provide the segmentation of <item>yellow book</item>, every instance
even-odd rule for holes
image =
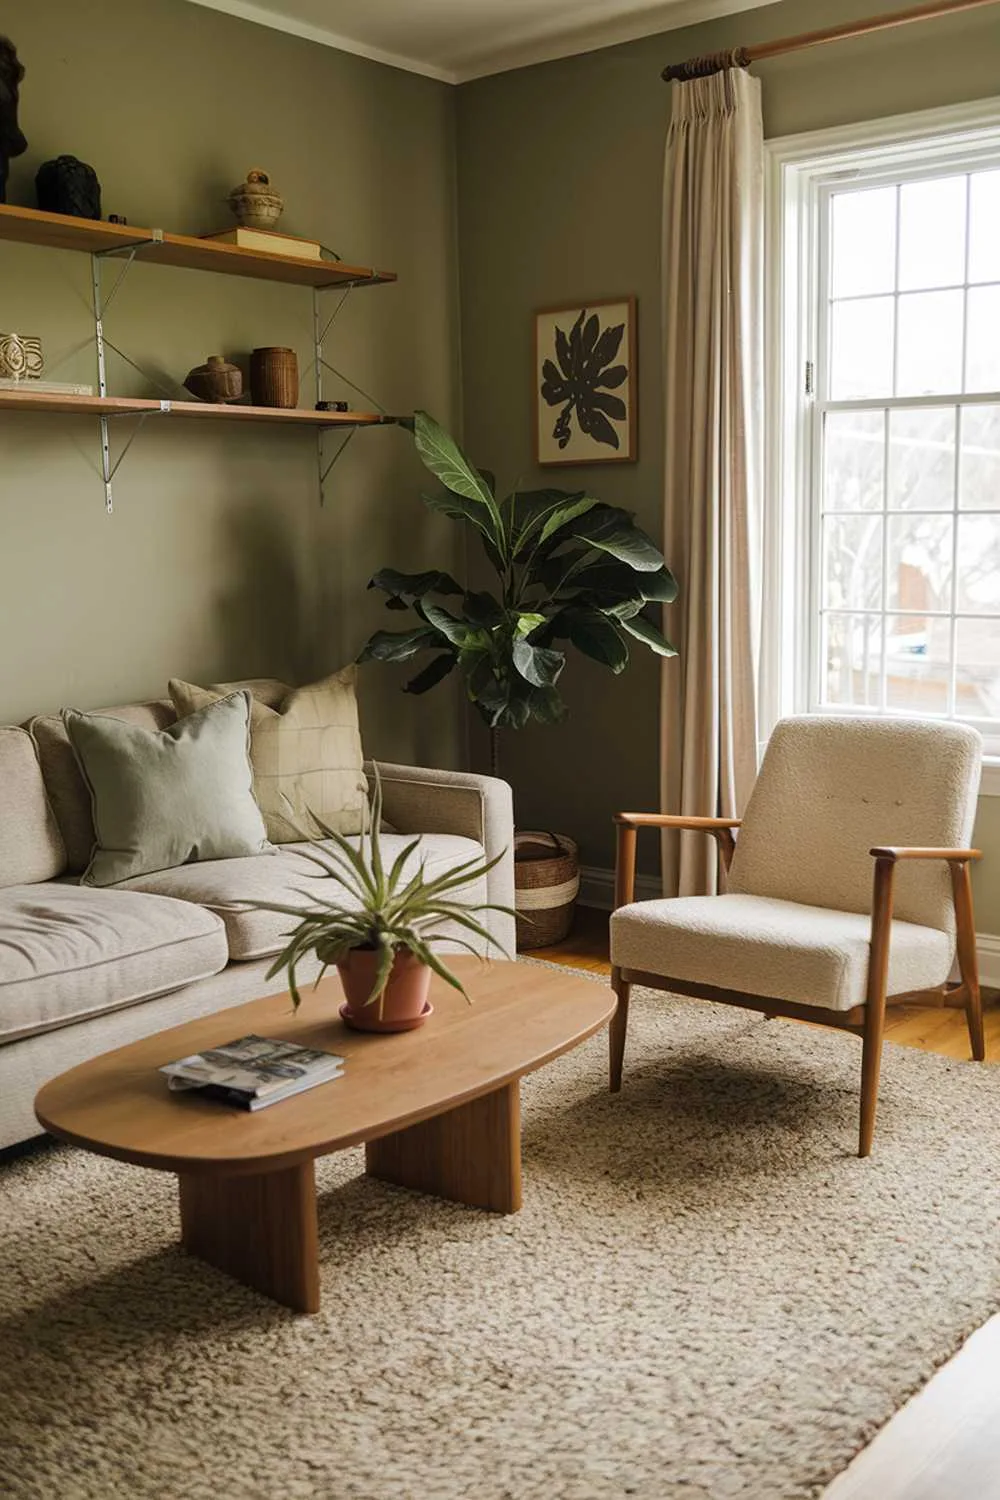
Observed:
[[[282,235],[274,232],[238,226],[230,230],[201,237],[211,241],[235,245],[240,248],[318,260],[322,258],[322,248],[319,242],[301,238]]]

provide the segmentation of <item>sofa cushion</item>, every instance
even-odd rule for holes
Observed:
[[[300,853],[311,849],[308,844],[284,845],[275,854],[189,865],[133,879],[117,888],[152,893],[197,903],[218,914],[225,924],[231,960],[248,961],[278,954],[295,919],[284,914],[241,907],[240,902],[259,900],[306,906],[313,895],[330,901],[340,889]],[[413,870],[422,859],[429,875],[442,874],[468,860],[483,858],[483,846],[470,839],[458,836],[426,834],[410,859]],[[381,843],[383,858],[390,865],[413,836],[382,834]],[[465,905],[486,901],[486,881],[482,878],[458,894]],[[461,931],[441,925],[451,938],[464,936]]]
[[[44,881],[57,877],[66,867],[65,849],[46,794],[36,748],[29,734],[17,726],[0,726],[0,887]]]
[[[294,843],[313,830],[309,813],[315,814],[323,824],[341,834],[355,834],[363,828],[368,789],[364,772],[356,693],[356,667],[350,666],[322,680],[299,689],[290,689],[277,709],[254,694],[251,719],[251,757],[254,773],[254,793],[265,820],[268,837],[273,843]],[[206,689],[172,678],[168,688],[177,713],[183,717],[207,706],[238,685],[219,684]]]
[[[619,908],[611,918],[611,960],[614,965],[690,982],[843,1011],[865,1003],[871,922],[869,915],[741,894],[642,901]],[[942,984],[948,976],[954,955],[954,940],[941,930],[901,921],[892,922],[887,993],[896,994]]]
[[[90,796],[73,752],[61,715],[56,713],[32,717],[26,725],[37,747],[45,785],[66,850],[66,868],[72,873],[82,872],[88,865],[95,840]],[[177,715],[169,698],[113,707],[94,711],[151,730],[162,730],[175,722]],[[255,700],[272,707],[278,706],[290,690],[280,680],[260,678],[233,683],[233,689],[248,688]]]
[[[228,959],[224,929],[216,915],[191,904],[130,892],[91,889],[64,882],[16,885],[0,891],[0,1044],[59,1027],[169,992],[222,971]]]
[[[72,743],[89,788],[94,809],[95,847],[82,883],[105,887],[148,872],[171,868],[188,862],[247,856],[269,850],[262,817],[253,796],[249,748],[250,693],[244,688],[157,732],[104,716],[62,711]]]
[[[82,872],[89,863],[95,839],[90,795],[76,759],[62,717],[58,713],[33,717],[26,725],[37,747],[45,786],[65,846],[67,869],[72,873]],[[101,714],[152,730],[162,730],[175,721],[176,716],[170,701],[162,700],[101,710]]]

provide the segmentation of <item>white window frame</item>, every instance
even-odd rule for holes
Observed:
[[[762,623],[759,710],[762,739],[765,743],[776,720],[786,714],[808,712],[812,664],[816,650],[815,581],[803,561],[816,558],[813,466],[816,462],[811,415],[812,394],[806,391],[806,363],[819,368],[818,294],[821,248],[817,233],[819,195],[840,175],[841,181],[884,164],[887,172],[904,164],[918,170],[995,161],[1000,145],[1000,97],[956,106],[767,141],[767,246],[766,473],[764,515],[764,614]],[[981,793],[1000,796],[1000,755],[987,756]]]

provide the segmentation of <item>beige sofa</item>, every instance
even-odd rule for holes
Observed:
[[[78,884],[94,839],[89,799],[59,715],[44,715],[22,727],[0,726],[0,1149],[41,1133],[31,1106],[37,1089],[52,1076],[103,1051],[173,1025],[286,987],[282,977],[264,978],[290,919],[238,905],[247,900],[297,901],[321,877],[289,844],[268,855],[190,864],[98,890]],[[418,855],[431,869],[445,871],[472,856],[505,856],[463,899],[513,905],[513,829],[510,788],[503,781],[469,774],[380,764],[385,820],[396,831],[383,837],[391,855],[419,833]],[[156,730],[175,718],[170,702],[157,701],[101,711]],[[486,913],[484,923],[494,940],[493,956],[514,952],[514,920],[500,913]],[[288,689],[280,684],[255,681],[246,685],[274,705]]]

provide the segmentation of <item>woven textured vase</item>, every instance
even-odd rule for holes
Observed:
[[[519,951],[548,946],[564,939],[571,930],[579,886],[579,864],[577,844],[566,835],[535,831],[515,832],[515,895],[517,946]]]
[[[278,408],[294,408],[298,403],[299,383],[297,357],[293,349],[280,347],[262,347],[253,350],[250,359],[250,379],[252,400],[254,405]]]

